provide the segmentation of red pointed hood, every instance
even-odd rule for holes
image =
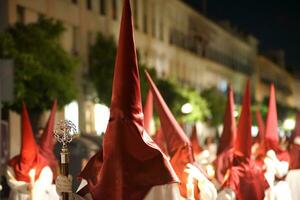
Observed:
[[[163,153],[166,153],[164,154],[168,155],[167,148],[166,150],[164,135],[161,128],[158,128],[154,137],[154,139],[155,143],[159,146]]]
[[[143,126],[143,116],[141,100],[140,87],[140,83],[136,50],[133,29],[132,24],[132,20],[130,4],[128,0],[124,0],[124,4],[119,37],[119,41],[116,58],[115,65],[111,103],[110,112],[111,118],[119,118],[130,117],[137,123],[141,126]]]
[[[151,90],[149,90],[147,96],[144,108],[144,127],[146,131],[146,132],[150,134],[151,132],[151,122],[153,118],[153,96]]]
[[[192,129],[192,133],[190,139],[194,154],[197,155],[201,153],[203,149],[201,147],[199,144],[198,138],[197,135],[197,128],[195,124]]]
[[[258,135],[258,141],[261,145],[264,142],[265,128],[264,120],[263,119],[260,111],[258,110],[256,110],[256,119],[259,132]]]
[[[38,153],[37,151],[38,151],[34,136],[34,134],[31,125],[30,120],[26,106],[24,102],[23,101],[22,110],[22,133],[21,152],[21,162],[28,163],[33,163]]]
[[[270,89],[270,94],[268,110],[267,118],[266,122],[265,139],[265,144],[266,150],[272,149],[276,151],[279,147],[279,143],[278,126],[277,113],[276,104],[275,89],[273,84],[271,84]]]
[[[230,149],[234,147],[234,143],[236,136],[236,124],[234,114],[234,96],[233,91],[231,86],[229,86],[227,96],[228,94],[227,100],[227,104],[225,113],[224,120],[223,132],[221,136],[220,141],[218,148],[217,155],[219,155],[224,151]]]
[[[34,168],[36,170],[36,174],[35,178],[38,178],[41,171],[43,167],[47,166],[47,161],[39,154],[32,129],[29,117],[25,103],[23,101],[22,106],[22,127],[21,148],[20,155],[17,156],[13,158],[9,161],[9,166],[10,166],[14,169],[15,175],[17,180],[22,181],[29,182],[30,180],[29,175],[28,175],[30,170]]]
[[[252,146],[251,129],[252,122],[251,115],[251,109],[250,111],[251,106],[250,87],[250,81],[248,80],[243,98],[241,115],[240,116],[237,129],[237,136],[235,144],[235,153],[239,155],[241,155],[245,157],[250,157],[251,155],[251,144]]]
[[[55,181],[57,174],[58,163],[53,151],[54,149],[54,141],[53,143],[54,138],[53,133],[55,122],[55,116],[57,109],[57,100],[54,100],[54,101],[49,118],[43,133],[41,137],[39,145],[40,149],[40,153],[49,161],[49,164],[53,172],[53,177]]]
[[[183,197],[186,197],[186,189],[187,175],[184,171],[188,163],[192,163],[195,161],[191,144],[188,138],[172,114],[162,97],[159,91],[148,73],[146,71],[146,76],[150,87],[153,94],[154,101],[155,103],[155,107],[159,117],[162,131],[164,135],[165,140],[168,152],[171,158],[171,163],[173,167],[181,182],[179,186],[180,192]],[[195,193],[197,193],[197,189]]]
[[[177,150],[185,146],[191,146],[191,144],[188,138],[174,117],[163,99],[159,91],[148,73],[146,71],[146,76],[152,92],[154,98],[156,110],[158,114],[160,121],[162,130],[164,134],[166,140],[168,151],[171,157],[175,154]]]
[[[118,49],[116,59],[113,83],[112,100],[110,111],[110,118],[106,132],[103,141],[103,157],[99,156],[99,159],[94,159],[90,162],[98,162],[94,165],[96,170],[92,170],[87,174],[81,172],[81,177],[85,178],[88,182],[89,191],[94,199],[100,199],[102,198],[114,200],[129,199],[143,199],[150,189],[154,186],[172,183],[178,180],[170,164],[165,156],[144,130],[140,90],[140,84],[135,43],[134,45],[133,25],[130,4],[129,0],[124,0],[123,12],[122,15]]]
[[[48,151],[53,151],[53,145],[54,147],[53,140],[53,133],[55,120],[55,116],[57,108],[57,100],[55,100],[52,107],[50,115],[43,133],[40,140],[40,149],[43,151],[47,151],[48,154]]]

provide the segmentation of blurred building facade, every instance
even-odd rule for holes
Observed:
[[[260,101],[268,94],[268,85],[270,81],[280,80],[277,85],[281,101],[291,106],[300,108],[299,92],[296,92],[300,85],[299,81],[295,81],[284,69],[279,67],[266,57],[258,56],[258,42],[254,37],[240,33],[232,28],[226,23],[216,23],[203,16],[179,0],[132,0],[132,9],[134,20],[136,44],[142,55],[142,60],[150,66],[154,66],[159,76],[177,79],[180,83],[192,86],[200,90],[214,86],[225,92],[228,83],[232,84],[238,93],[242,93],[246,80],[251,77],[256,98]],[[93,101],[94,93],[91,89],[91,84],[82,78],[89,71],[88,62],[89,48],[94,42],[98,32],[108,35],[114,35],[117,40],[122,6],[122,0],[0,0],[0,30],[19,21],[25,23],[36,22],[40,16],[50,17],[62,21],[66,30],[60,41],[67,52],[78,57],[81,62],[81,66],[78,73],[77,82],[79,93],[77,101],[78,105],[79,125],[81,131],[88,133],[95,132],[95,105]],[[17,128],[11,130],[11,135],[18,137]],[[11,114],[11,120],[16,118],[16,114]],[[59,117],[65,117],[62,112]]]

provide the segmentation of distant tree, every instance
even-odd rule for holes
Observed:
[[[115,40],[112,36],[106,37],[99,33],[97,36],[95,44],[91,46],[90,50],[89,59],[90,63],[89,64],[89,78],[92,82],[97,92],[98,97],[100,102],[108,106],[110,105],[111,98],[112,92],[112,87],[114,67],[116,52],[117,51],[116,46]]]
[[[227,98],[226,100],[226,95],[224,94],[216,88],[214,87],[202,91],[201,96],[207,101],[209,109],[211,112],[210,120],[212,124],[212,125],[216,126],[223,123],[224,116],[226,104]]]
[[[39,118],[42,112],[50,108],[55,98],[58,98],[59,108],[68,103],[76,97],[76,90],[74,82],[77,61],[68,54],[61,46],[59,40],[64,30],[62,23],[51,19],[42,18],[38,22],[25,25],[20,23],[16,24],[0,34],[0,58],[13,59],[15,66],[15,100],[12,102],[7,102],[7,106],[12,109],[20,113],[21,107],[21,101],[25,100],[31,115],[33,126],[37,126]]]

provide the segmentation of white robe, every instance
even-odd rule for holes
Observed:
[[[289,164],[285,161],[279,161],[274,151],[270,149],[267,153],[267,157],[264,160],[266,167],[265,177],[268,182],[270,187],[265,191],[265,196],[264,200],[282,200],[280,199],[288,200],[292,200],[292,196],[291,192],[290,187],[287,181],[283,180],[279,181],[275,181],[275,177],[282,178],[288,173]]]
[[[298,170],[290,170],[287,175],[286,180],[290,188],[292,197],[293,200],[299,200],[300,198],[300,169],[296,169]]]
[[[181,198],[177,182],[172,184],[169,184],[157,186],[152,187],[151,189],[144,199],[145,200],[182,200],[186,199],[182,197]],[[215,188],[214,188],[213,184],[205,184],[205,186],[201,184],[197,185],[202,192],[200,192],[201,196],[200,199],[203,200],[215,200],[217,196],[217,193]],[[76,194],[73,194],[74,199],[77,200],[93,200],[91,194],[89,193],[83,197],[80,196]],[[86,185],[88,183],[84,180],[83,180],[80,185],[78,189],[78,191]]]
[[[172,183],[174,184],[170,184],[157,186],[152,187],[151,189],[144,199],[145,200],[169,200],[167,199],[174,200],[181,200],[179,189],[177,183]],[[72,194],[74,199],[75,200],[93,200],[91,194],[89,193],[82,197],[76,194]],[[78,191],[88,183],[84,180],[83,180],[80,185],[78,189]]]
[[[34,200],[59,200],[59,197],[57,193],[56,194],[56,189],[54,184],[52,184],[53,176],[51,169],[48,166],[43,168],[38,179],[35,182],[33,188],[33,192],[32,192]],[[6,174],[8,182],[8,184],[10,187],[11,191],[9,196],[9,200],[30,200],[30,193],[28,190],[28,185],[29,183],[22,181],[20,181],[16,180],[14,170],[10,167],[8,167],[7,170]]]

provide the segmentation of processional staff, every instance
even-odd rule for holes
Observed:
[[[54,135],[57,141],[62,144],[62,148],[60,154],[60,170],[62,175],[67,176],[69,175],[69,155],[68,144],[72,141],[73,137],[77,132],[75,125],[69,120],[61,120],[57,125],[56,129],[54,131]],[[62,200],[68,200],[68,193],[62,193]]]

